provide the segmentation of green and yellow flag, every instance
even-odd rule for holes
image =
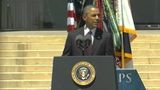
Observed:
[[[129,68],[133,67],[132,54],[132,52],[130,42],[132,42],[137,36],[134,24],[132,15],[130,6],[129,1],[130,0],[116,0],[115,3],[116,16],[118,24],[119,30],[121,30],[122,34],[121,33],[122,37],[122,43],[121,52],[117,52],[116,55],[123,58],[121,58],[121,63],[122,67],[131,67]]]
[[[123,68],[126,67],[133,67],[133,64],[128,62],[133,62],[132,61],[132,54],[130,42],[134,40],[137,35],[135,29],[132,16],[131,11],[128,0],[104,0],[105,15],[106,15],[109,21],[109,25],[111,29],[113,36],[114,41],[115,53],[117,60],[117,64],[120,65],[118,66]],[[130,64],[128,66],[127,62],[128,63]],[[113,2],[115,3],[112,3]]]

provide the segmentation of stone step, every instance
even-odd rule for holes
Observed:
[[[32,72],[30,73],[35,72],[52,72],[52,65],[48,66],[50,65],[11,65],[13,66],[9,65],[1,65],[0,67],[0,71],[1,73],[8,72],[14,72],[12,73],[17,72]]]
[[[150,72],[152,71],[156,72],[160,72],[160,64],[134,64],[134,68],[137,69],[138,72],[143,71],[144,72],[148,72],[146,71]]]
[[[42,56],[40,55],[45,56],[46,54],[46,58],[48,56],[57,55],[61,55],[62,54],[62,50],[64,49],[58,50],[27,50],[23,49],[25,50],[2,50],[0,51],[0,55],[1,57],[8,56],[36,56],[34,57],[38,56]],[[134,49],[132,50],[133,56],[134,57],[142,56],[145,57],[146,56],[147,57],[151,57],[152,55],[152,57],[156,56],[160,56],[160,49]]]
[[[28,88],[30,87],[26,88],[21,88],[15,87],[17,88],[0,88],[0,90],[51,90],[51,88],[40,88],[42,87],[38,88],[40,87],[34,88]]]
[[[37,42],[37,43],[41,42],[45,43],[43,42],[50,42],[54,43],[52,42],[58,42],[56,41],[64,43],[67,36],[66,34],[62,34],[56,35],[57,34],[50,35],[49,33],[45,35],[40,34],[38,35],[34,35],[30,33],[31,34],[15,34],[17,35],[11,34],[5,35],[1,34],[0,38],[1,38],[0,42],[35,42],[33,43]],[[155,34],[141,34],[132,42],[151,42],[149,41],[154,42],[160,42],[160,37],[159,39],[160,35],[159,34],[153,35]]]
[[[159,56],[151,57],[153,56],[149,57],[144,56],[146,57],[133,57],[133,63],[136,64],[160,64],[160,57]]]
[[[0,57],[0,63],[1,61],[0,66],[3,65],[12,65],[10,66],[15,65],[52,65],[53,61],[53,58],[55,57]]]
[[[151,57],[160,56],[160,49],[147,49],[143,48],[141,49],[132,49],[133,57],[139,57],[139,56],[143,57],[141,56],[146,57],[144,56],[149,57],[153,56]]]
[[[49,36],[21,36],[17,35],[19,36],[11,36],[5,37],[7,36],[3,37],[0,36],[1,39],[0,40],[1,43],[6,42],[17,42],[22,43],[20,42],[25,43],[23,42],[32,43],[56,43],[56,42],[60,43],[64,43],[66,39],[67,36],[61,35],[59,35],[55,36],[57,35]],[[138,37],[131,43],[142,42],[146,42],[146,43],[150,42],[157,43],[155,42],[160,42],[160,37],[159,39],[160,35],[157,36],[148,36],[148,38],[144,37],[146,36],[142,37]]]
[[[135,38],[133,42],[159,42],[160,40],[159,36],[160,38],[160,34],[139,34],[136,39]]]
[[[1,80],[0,83],[1,87],[0,85],[0,88],[7,88],[5,87],[10,88],[17,88],[15,87],[24,88],[41,88],[39,87],[44,88],[50,88],[51,86],[51,80]],[[155,79],[149,80],[146,79],[142,80],[145,86],[150,87],[150,88],[153,87],[159,87],[159,84],[160,80],[159,79]]]
[[[28,35],[20,36],[22,35],[19,35],[15,36],[3,36],[5,37],[1,36],[0,37],[0,41],[1,43],[6,42],[14,42],[25,43],[23,42],[28,43],[64,43],[66,39],[66,36],[62,35],[45,35],[47,36],[40,35],[36,36],[38,35]]]
[[[1,50],[0,53],[0,57],[48,57],[61,56],[62,54],[62,50],[57,50],[59,51],[55,50]]]
[[[52,72],[25,72],[21,71],[23,72],[1,72],[0,75],[0,80],[51,80],[52,74]],[[149,79],[147,80],[154,79],[160,79],[159,75],[160,77],[160,70],[159,72],[155,72],[151,71],[153,72],[138,72],[140,77],[142,78],[140,79]]]
[[[160,87],[146,87],[146,90],[160,90]]]
[[[25,50],[0,50],[0,57],[6,57],[4,56],[13,57],[15,56],[20,57],[28,57],[26,56],[30,57],[33,56],[37,57],[38,56],[43,57],[54,56],[58,55],[57,56],[63,55],[62,54],[63,49],[59,50],[27,50],[23,49]],[[140,56],[143,57],[141,56],[146,57],[144,56],[148,57],[151,57],[160,56],[160,49],[134,49],[132,50],[133,56],[134,57],[138,57]]]
[[[4,42],[6,43],[0,43],[0,50],[62,50],[64,47],[64,43],[57,43],[59,42],[55,43],[22,43],[16,42],[18,43],[14,42],[12,43],[8,42]]]
[[[49,80],[1,80],[0,82],[0,90],[1,90],[2,87],[2,89],[5,88],[18,88],[16,87],[21,88],[50,88],[51,86],[51,81]]]
[[[0,65],[16,65],[20,64],[27,65],[51,65],[52,63],[52,61],[54,57],[0,57],[0,63],[1,61]],[[148,57],[150,58],[144,57],[133,57],[133,61],[134,65],[139,64],[143,65],[144,64],[160,64],[160,57]]]
[[[160,79],[148,79],[150,80],[146,79],[142,79],[142,81],[146,88],[147,87],[160,87],[160,83],[159,85],[160,82]]]
[[[7,80],[39,80],[37,81],[42,80],[51,80],[52,76],[52,72],[35,72],[37,73],[33,72],[34,73],[30,72],[18,72],[16,73],[12,72],[4,73],[6,72],[0,74],[0,81],[4,80],[2,81]]]
[[[140,74],[141,79],[149,79],[147,80],[152,79],[160,79],[160,71],[148,71],[144,72],[142,71],[138,71],[139,76]]]
[[[135,42],[131,43],[131,45],[132,49],[142,49],[143,46],[143,49],[159,49],[160,48],[159,45],[160,47],[160,42]]]
[[[0,43],[0,50],[20,50],[18,49],[22,50],[20,49],[35,50],[42,50],[40,49],[46,50],[63,49],[64,47],[64,43],[60,42],[62,43],[57,42],[55,43],[27,43],[23,42],[25,43],[19,42],[3,42],[5,43]],[[149,43],[143,42],[138,42],[134,43],[131,43],[132,50],[133,49],[142,49],[143,46],[143,49],[159,49],[160,43],[160,42],[147,42]]]
[[[64,47],[64,43],[28,43],[12,42],[14,43],[8,42],[4,42],[6,43],[0,43],[0,50],[27,50],[25,49],[30,50],[62,50]],[[150,50],[149,49],[153,50],[155,49],[159,49],[160,44],[159,42],[149,43],[142,42],[138,43],[132,43],[131,46],[133,50],[142,49],[146,49]]]

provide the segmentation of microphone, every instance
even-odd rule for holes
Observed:
[[[78,35],[77,37],[76,35],[75,43],[76,41],[76,46],[82,50],[84,50],[84,43],[83,45],[84,39],[82,35]]]
[[[77,47],[82,51],[82,55],[84,55],[85,49],[89,48],[91,44],[92,40],[90,35],[82,36],[84,35],[80,35],[76,36],[75,42]]]

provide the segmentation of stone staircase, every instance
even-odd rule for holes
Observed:
[[[0,33],[0,90],[50,90],[51,86],[51,77],[52,73],[53,57],[56,56],[60,56],[62,52],[66,36],[66,32],[55,32],[57,31],[52,32],[46,31],[48,32],[4,32]]]
[[[137,70],[141,77],[141,80],[142,78],[144,84],[147,89],[148,90],[160,90],[160,31],[155,31],[151,30],[153,31],[138,31],[138,36],[133,42],[132,44],[131,42],[133,56],[134,62],[134,66]]]
[[[53,63],[53,57],[56,56],[61,56],[61,55],[64,45],[66,37],[66,32],[64,31],[28,31],[24,32],[1,32],[0,35],[0,90],[50,90],[51,86],[51,79]],[[160,90],[160,37],[160,32],[158,35],[157,32],[159,31],[155,31],[155,33],[151,32],[152,33],[146,33],[149,31],[138,31],[138,37],[133,41],[132,46],[133,56],[134,62],[134,66],[137,70],[147,89],[148,90]]]

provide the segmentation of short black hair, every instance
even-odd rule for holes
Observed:
[[[86,6],[85,6],[83,10],[83,15],[82,13],[83,16],[87,14],[87,10],[91,9],[92,8],[98,8],[96,6],[92,5],[88,5]]]

